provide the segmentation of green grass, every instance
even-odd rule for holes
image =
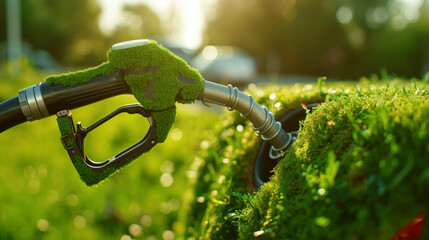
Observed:
[[[279,117],[289,110],[298,107],[301,103],[324,102],[302,122],[298,140],[275,168],[273,178],[258,190],[252,186],[253,163],[261,140],[254,133],[249,122],[245,122],[234,112],[218,128],[207,141],[207,148],[203,149],[195,163],[196,175],[193,190],[188,193],[188,207],[181,215],[186,226],[182,233],[185,238],[220,239],[327,239],[389,239],[403,226],[421,213],[427,213],[429,205],[427,194],[429,173],[429,104],[428,83],[423,81],[385,80],[363,78],[360,82],[342,82],[323,85],[297,85],[290,87],[269,87],[263,90],[251,86],[249,92],[256,97],[257,101],[265,105]],[[242,132],[237,131],[239,125],[245,126]],[[273,93],[277,96],[274,100],[267,96]],[[429,231],[427,223],[424,231]]]
[[[55,117],[19,125],[0,134],[0,146],[2,157],[0,172],[1,189],[0,196],[0,239],[120,239],[124,234],[136,239],[162,239],[163,234],[177,231],[180,226],[177,219],[182,205],[183,190],[187,185],[187,177],[189,166],[194,160],[196,151],[199,147],[199,140],[203,134],[218,118],[217,114],[202,107],[179,104],[176,119],[171,132],[164,143],[158,145],[149,152],[143,155],[99,186],[90,188],[81,181],[60,141],[60,134]],[[122,114],[89,135],[86,141],[87,153],[93,160],[103,161],[144,137],[149,124],[146,120],[134,115]],[[75,122],[82,121],[83,126],[89,125],[123,104],[137,102],[132,96],[120,96],[72,111]],[[46,75],[29,69],[24,69],[22,74],[14,76],[0,73],[0,97],[2,101],[17,95],[19,90],[43,80]]]

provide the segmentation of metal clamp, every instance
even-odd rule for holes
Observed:
[[[19,92],[18,98],[22,111],[24,115],[28,121],[32,121],[44,118],[50,116],[42,96],[40,87],[41,83],[39,83],[21,90]]]

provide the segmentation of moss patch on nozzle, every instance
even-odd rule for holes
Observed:
[[[138,101],[146,108],[150,110],[164,110],[173,106],[176,101],[183,103],[189,103],[195,100],[203,88],[202,78],[198,71],[192,68],[182,59],[163,47],[159,45],[153,39],[149,43],[139,46],[120,49],[112,49],[108,54],[109,62],[115,65],[115,68],[124,70],[125,74],[124,79],[131,88],[133,93]]]
[[[150,42],[142,45],[128,48],[112,49],[108,54],[109,62],[115,65],[115,69],[122,69],[125,75],[124,79],[130,87],[137,100],[143,105],[145,109],[156,111],[168,111],[168,113],[160,114],[153,114],[154,119],[157,124],[158,139],[159,143],[164,141],[173,124],[175,115],[175,102],[184,103],[193,103],[203,88],[203,83],[202,78],[198,71],[192,68],[182,59],[152,40]]]
[[[171,112],[168,114],[154,114],[154,119],[157,124],[159,134],[157,134],[159,143],[164,141],[174,121],[175,113],[175,102],[184,103],[193,103],[203,88],[203,84],[202,77],[196,69],[192,68],[182,59],[171,52],[167,49],[159,45],[153,40],[140,40],[143,44],[130,44],[129,47],[113,48],[108,53],[108,61],[96,67],[76,72],[51,76],[45,80],[49,86],[55,85],[70,86],[90,82],[93,78],[111,74],[120,70],[125,81],[130,87],[134,95],[139,102],[146,110],[157,111],[166,111]]]

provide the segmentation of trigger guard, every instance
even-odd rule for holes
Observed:
[[[157,127],[150,111],[146,110],[139,104],[128,104],[120,107],[87,128],[81,126],[80,121],[77,125],[77,131],[73,135],[74,140],[72,145],[77,145],[68,149],[66,148],[67,151],[78,150],[81,159],[84,159],[84,164],[93,171],[101,172],[109,168],[118,168],[134,159],[143,153],[148,151],[158,143],[156,131]],[[85,153],[84,140],[88,133],[117,115],[124,112],[131,114],[139,114],[147,118],[150,124],[150,127],[143,139],[114,156],[103,162],[97,162],[90,159]],[[76,153],[73,151],[68,153],[73,162],[73,163],[78,160],[74,157]],[[70,121],[72,121],[71,116],[70,117]]]
[[[112,116],[108,115],[105,117],[109,117],[107,120],[123,112],[131,114],[139,114],[147,118],[150,124],[150,128],[143,139],[114,156],[103,162],[97,162],[93,161],[88,157],[84,151],[83,152],[86,165],[94,170],[98,170],[101,171],[105,169],[110,167],[117,168],[123,165],[129,161],[134,159],[143,153],[148,151],[157,144],[156,128],[156,124],[152,116],[151,112],[144,109],[141,104],[130,104],[128,105],[124,105],[112,112]],[[85,133],[85,135],[90,131],[101,125],[104,121],[96,126]],[[84,138],[82,138],[82,150],[84,145]],[[92,126],[98,123],[93,124]]]

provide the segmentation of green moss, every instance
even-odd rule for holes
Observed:
[[[111,167],[106,169],[102,171],[97,171],[93,170],[87,166],[79,155],[75,155],[75,162],[72,163],[79,174],[79,175],[82,181],[88,186],[93,186],[99,183],[119,170],[120,169]]]
[[[157,130],[158,142],[164,142],[166,137],[172,126],[174,122],[176,113],[176,108],[174,107],[164,111],[156,111],[152,112],[152,117],[153,115],[154,121],[158,124],[157,126]],[[162,138],[159,137],[161,136]]]
[[[323,97],[324,104],[320,106],[302,122],[298,140],[275,168],[273,177],[258,190],[252,187],[252,166],[260,140],[256,139],[249,123],[244,123],[236,114],[222,125],[214,136],[219,136],[208,149],[203,151],[197,178],[194,182],[194,194],[188,201],[191,208],[186,219],[187,229],[183,236],[220,239],[268,239],[389,239],[403,226],[419,214],[428,212],[427,194],[429,173],[429,99],[427,83],[401,81],[383,82],[366,80],[360,83],[339,83],[316,86],[310,85],[278,88],[278,86],[262,90],[251,87],[250,92],[278,116],[283,114],[300,103],[317,102]],[[219,197],[229,200],[224,206],[209,200],[204,204],[198,203],[199,196],[213,197],[213,190],[223,194]],[[244,132],[237,132],[235,127],[240,124],[245,126]],[[223,231],[218,223],[228,226],[229,231]],[[267,97],[272,93],[277,94],[276,100]],[[425,231],[429,231],[426,223]],[[223,181],[218,180],[223,175]]]
[[[96,67],[90,68],[83,70],[70,73],[66,73],[62,74],[49,76],[45,80],[48,85],[52,86],[56,85],[69,86],[73,86],[79,84],[90,82],[94,78],[100,76],[108,75],[113,73],[116,71],[110,62],[106,62]]]

